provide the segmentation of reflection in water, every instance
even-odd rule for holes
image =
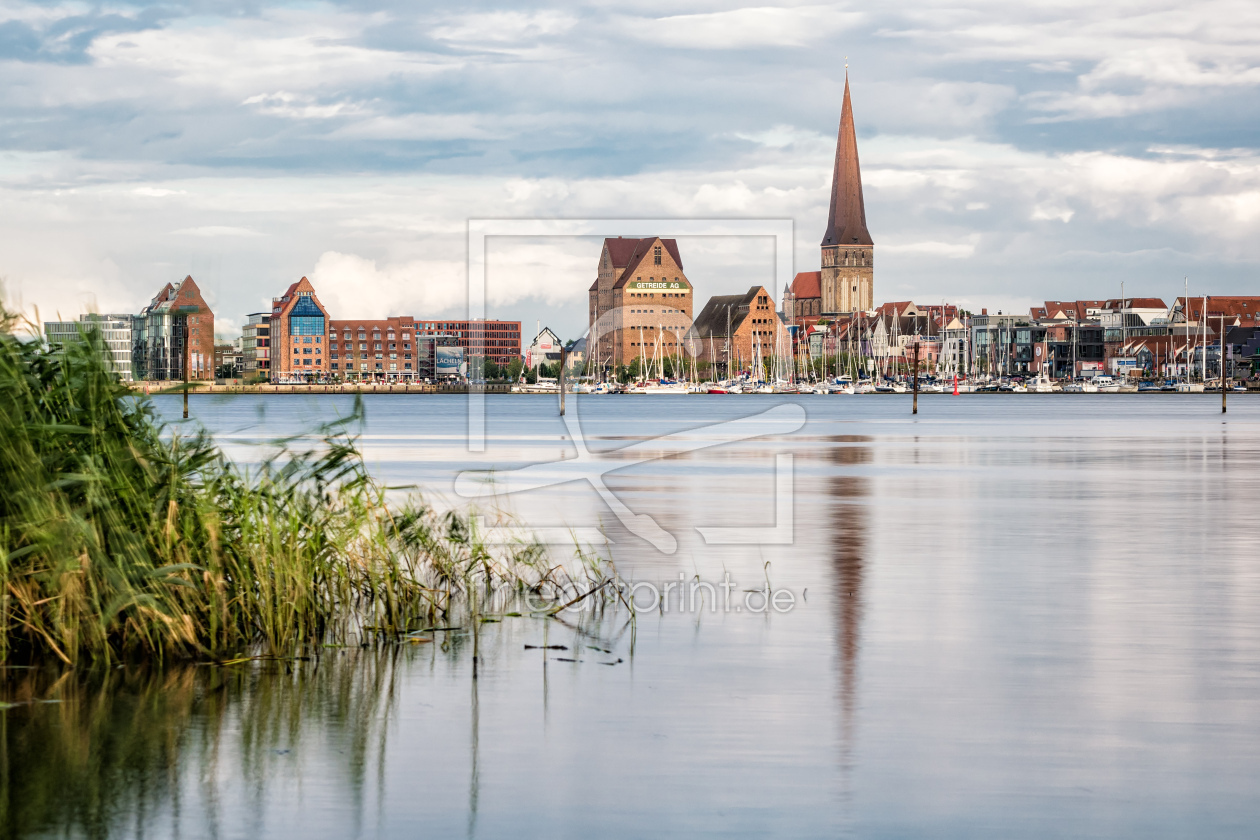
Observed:
[[[393,677],[399,650],[395,649],[336,651],[317,662],[272,662],[223,667],[116,668],[88,674],[7,668],[0,672],[0,696],[8,706],[0,715],[0,836],[17,838],[40,834],[71,836],[237,834],[240,819],[257,819],[285,777],[303,776],[309,756],[299,760],[299,748],[321,738],[331,749],[320,759],[322,772],[331,770],[349,811],[362,815],[364,776],[374,750],[383,750],[386,723],[397,698]]]
[[[388,652],[354,649],[316,662],[146,671],[123,669],[86,679],[0,668],[0,701],[22,703],[0,712],[0,836],[311,838],[453,836],[667,837],[874,836],[1161,838],[1253,836],[1260,813],[1260,581],[1253,511],[1260,486],[1260,399],[1231,400],[1227,440],[1210,400],[1005,398],[932,399],[927,417],[909,424],[899,399],[810,399],[811,432],[783,443],[796,457],[796,542],[790,546],[713,547],[694,537],[667,557],[636,538],[615,539],[615,559],[627,578],[665,582],[684,574],[754,586],[771,560],[775,584],[805,595],[788,615],[656,613],[602,618],[515,616]],[[698,526],[770,524],[775,443],[759,440],[631,467],[613,477],[629,506],[686,535]],[[381,474],[398,483],[447,481],[457,465],[451,440],[467,426],[459,397],[380,398],[369,410]],[[592,400],[583,420],[596,432],[664,434],[756,407],[759,399],[645,397]],[[512,468],[530,462],[562,432],[549,399],[498,400]],[[598,526],[608,512],[589,486],[574,482],[534,501],[543,522]],[[218,426],[236,424],[241,402],[224,402]],[[432,421],[422,444],[412,441],[420,413]],[[287,418],[297,402],[280,396]]]
[[[836,622],[841,720],[840,725],[843,760],[847,763],[853,744],[854,716],[856,701],[856,681],[863,605],[862,590],[867,542],[867,498],[870,494],[869,479],[863,476],[841,474],[828,478],[828,496],[834,501],[830,517],[832,585]],[[854,467],[870,463],[873,458],[869,437],[846,435],[829,438],[833,445],[827,450],[829,462],[848,472]]]

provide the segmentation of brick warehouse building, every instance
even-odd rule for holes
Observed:
[[[275,381],[297,378],[324,378],[329,371],[328,358],[329,340],[328,335],[329,315],[317,298],[313,286],[305,276],[299,281],[291,285],[281,297],[273,298],[273,306],[270,318],[270,378]]]
[[[329,362],[332,376],[348,379],[437,379],[439,374],[439,348],[449,348],[462,359],[468,351],[459,345],[458,337],[440,332],[432,325],[457,322],[421,322],[409,316],[396,316],[383,319],[352,319],[332,321],[329,338]]]
[[[694,332],[697,354],[700,359],[716,366],[727,374],[749,369],[759,349],[763,359],[775,354],[777,337],[783,333],[783,325],[776,311],[773,299],[765,287],[755,286],[742,295],[717,296],[710,298],[696,319]],[[727,343],[729,334],[730,340],[729,349]]]
[[[133,345],[132,358],[135,378],[139,380],[166,381],[182,379],[186,371],[188,380],[213,380],[215,375],[213,362],[214,332],[214,315],[191,275],[176,283],[167,283],[134,320],[132,334]]]
[[[330,336],[330,362],[332,374],[348,378],[414,378],[417,374],[419,352],[416,339],[416,322],[411,316],[395,316],[383,319],[350,319],[333,321]]]
[[[693,312],[693,289],[684,272],[676,240],[656,237],[629,239],[618,237],[604,239],[595,281],[589,289],[589,325],[600,337],[597,343],[588,345],[587,356],[601,366],[622,365],[641,357],[677,356],[682,355]]]

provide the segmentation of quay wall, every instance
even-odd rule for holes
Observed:
[[[463,384],[456,385],[413,383],[354,383],[332,384],[215,384],[189,383],[191,394],[461,394],[469,392],[468,386]],[[155,394],[165,392],[178,392],[184,383],[175,381],[171,382],[142,382],[132,383],[132,390],[140,393]],[[510,393],[510,384],[487,384],[481,387],[484,393]]]

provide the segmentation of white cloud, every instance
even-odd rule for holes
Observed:
[[[294,119],[328,119],[341,116],[363,113],[364,109],[361,104],[345,101],[326,104],[318,104],[313,96],[292,93],[285,91],[279,91],[274,93],[254,95],[245,99],[242,104],[257,106],[258,112]]]
[[[449,311],[467,303],[464,263],[440,260],[416,260],[379,266],[376,260],[328,250],[320,255],[308,276],[333,318],[356,317],[377,319],[406,313],[418,317]]]
[[[255,237],[265,235],[257,231],[246,228],[220,225],[208,225],[181,229],[171,231],[172,235],[182,235],[204,237]]]
[[[535,12],[501,11],[486,13],[477,13],[452,16],[432,29],[431,33],[434,38],[466,46],[478,45],[500,47],[507,44],[529,43],[541,38],[553,37],[567,33],[574,28],[578,21],[574,16],[558,11],[550,10]]]
[[[639,39],[690,49],[734,49],[771,46],[788,47],[812,44],[857,25],[864,19],[862,13],[839,11],[829,6],[801,6],[797,7],[752,7],[709,13],[676,15],[655,19],[629,19],[623,24],[626,34]]]
[[[971,236],[969,242],[954,242],[926,241],[896,244],[888,243],[880,246],[880,252],[912,254],[919,254],[943,257],[951,259],[961,259],[971,257],[975,252],[978,237]]]

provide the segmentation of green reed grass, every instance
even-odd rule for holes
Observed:
[[[300,452],[286,446],[248,472],[230,461],[204,431],[184,432],[159,423],[151,404],[120,383],[103,360],[100,337],[93,331],[59,349],[17,337],[18,319],[0,309],[0,660],[57,658],[67,663],[123,657],[229,657],[260,650],[275,654],[342,639],[362,626],[393,635],[476,603],[477,593],[499,586],[566,601],[578,588],[604,579],[599,561],[579,552],[579,571],[571,576],[528,540],[508,550],[493,551],[479,539],[468,516],[436,513],[414,497],[399,505],[388,502],[386,489],[371,479],[344,425],[323,428],[321,445]]]

